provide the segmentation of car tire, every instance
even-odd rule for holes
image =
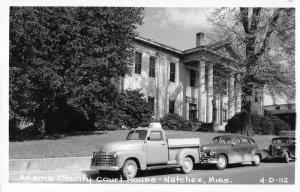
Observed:
[[[222,170],[226,168],[228,163],[227,159],[224,155],[220,155],[218,158],[218,164],[217,162],[216,167],[218,170]]]
[[[123,166],[121,172],[122,170],[122,175],[125,180],[134,178],[136,176],[138,168],[136,162],[134,160],[130,159],[129,159],[127,160],[126,160]]]
[[[252,163],[253,166],[259,166],[261,159],[259,155],[257,154],[255,155],[254,155]]]
[[[181,167],[181,171],[185,174],[191,173],[193,169],[193,164],[194,164],[192,159],[189,157],[185,157],[185,158]]]
[[[284,152],[284,159],[283,159],[285,163],[289,163],[290,160],[288,152]]]

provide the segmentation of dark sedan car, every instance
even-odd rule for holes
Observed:
[[[212,138],[211,144],[201,146],[201,160],[200,160],[202,164],[215,164],[217,169],[225,169],[229,163],[230,164],[247,162],[251,162],[255,166],[259,166],[260,162],[263,157],[263,155],[261,151],[258,147],[253,139],[249,137],[241,135],[223,135]]]
[[[268,155],[266,159],[283,159],[284,161],[284,162],[288,163],[290,160],[295,159],[295,147],[296,143],[295,141],[295,137],[281,136],[283,137],[277,137],[273,138],[271,144],[270,144],[268,149],[264,151],[268,154],[266,155]]]

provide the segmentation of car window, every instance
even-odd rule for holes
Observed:
[[[215,137],[215,139],[214,137],[211,143],[214,144],[218,144],[219,142],[219,137]]]
[[[296,143],[295,138],[290,138],[290,142],[294,144]]]
[[[249,144],[249,142],[247,138],[241,138],[241,143],[244,144]]]
[[[274,144],[278,144],[285,143],[283,144],[289,143],[289,139],[287,138],[279,138],[277,139],[273,139],[272,142]]]
[[[163,139],[161,131],[152,131],[150,134],[150,140],[152,141],[156,141],[163,140]]]
[[[232,142],[236,144],[240,144],[240,139],[238,138],[234,138],[233,137]]]
[[[255,141],[253,139],[249,139],[249,143],[251,144],[255,144]]]

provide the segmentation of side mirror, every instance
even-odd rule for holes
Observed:
[[[149,136],[145,139],[150,140],[150,136]]]

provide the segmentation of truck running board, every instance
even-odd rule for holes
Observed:
[[[160,169],[167,168],[171,168],[180,167],[180,164],[168,164],[170,165],[167,164],[165,165],[157,165],[149,166],[145,169],[148,170]]]

